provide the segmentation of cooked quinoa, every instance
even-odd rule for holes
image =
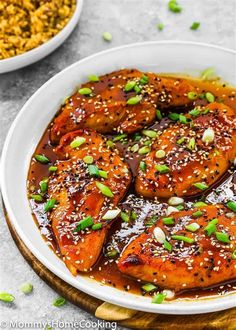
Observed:
[[[46,42],[58,33],[69,21],[75,9],[76,4],[76,0],[0,0],[0,60],[24,53]]]

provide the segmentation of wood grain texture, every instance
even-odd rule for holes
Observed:
[[[12,225],[8,217],[6,216],[7,223],[12,236],[18,248],[25,259],[42,280],[43,280],[59,294],[72,303],[98,317],[108,320],[117,321],[120,325],[130,329],[179,330],[206,330],[210,329],[227,330],[236,330],[236,308],[231,309],[219,312],[196,315],[181,315],[177,316],[173,315],[166,315],[141,312],[131,310],[104,302],[96,298],[90,296],[76,289],[59,278],[46,268],[29,250],[21,240]]]

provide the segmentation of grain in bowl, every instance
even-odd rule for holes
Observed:
[[[0,60],[22,54],[44,43],[50,39],[63,29],[74,13],[76,5],[76,0],[2,0],[0,4]]]

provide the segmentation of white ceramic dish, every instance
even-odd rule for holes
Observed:
[[[77,0],[76,8],[72,17],[65,27],[57,34],[52,38],[43,44],[29,51],[19,55],[6,59],[0,60],[0,74],[12,71],[29,65],[47,56],[62,44],[66,40],[73,30],[78,22],[82,10],[83,4],[83,0]]]
[[[181,72],[196,74],[210,66],[215,67],[218,74],[232,84],[236,84],[236,71],[232,69],[236,67],[236,53],[230,50],[204,44],[181,42],[170,42],[152,42],[135,44],[113,49],[93,55],[78,62],[67,68],[45,83],[26,103],[15,120],[8,134],[3,150],[1,166],[1,185],[4,202],[11,221],[23,241],[36,257],[49,269],[58,276],[75,287],[93,296],[115,304],[143,311],[171,314],[192,314],[203,313],[221,310],[236,306],[236,294],[207,299],[175,301],[161,304],[152,304],[150,299],[125,292],[106,286],[81,276],[73,277],[64,264],[47,246],[41,236],[32,218],[30,209],[26,194],[26,182],[30,159],[45,129],[59,107],[63,99],[68,95],[82,82],[86,80],[88,74],[104,74],[125,67],[130,67],[157,72]]]

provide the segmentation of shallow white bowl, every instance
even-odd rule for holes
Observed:
[[[83,5],[83,0],[77,0],[76,8],[73,15],[65,27],[57,34],[52,38],[43,44],[31,50],[19,55],[12,57],[6,59],[0,60],[0,74],[3,73],[13,71],[20,68],[27,66],[47,56],[63,43],[68,37],[71,33],[75,27],[79,20]]]
[[[26,182],[30,159],[44,131],[58,109],[63,99],[67,96],[82,82],[86,81],[88,74],[104,74],[123,67],[134,68],[156,72],[171,72],[196,74],[210,66],[215,67],[218,74],[232,84],[236,84],[236,71],[232,68],[236,68],[236,53],[230,50],[204,44],[171,41],[167,42],[152,42],[135,44],[113,49],[93,55],[78,62],[67,68],[45,83],[26,103],[15,120],[8,134],[3,150],[1,166],[1,185],[4,202],[11,221],[20,237],[35,256],[49,269],[58,276],[75,287],[93,296],[115,304],[143,311],[171,314],[195,314],[221,310],[236,306],[236,295],[232,294],[225,296],[207,299],[175,301],[161,304],[152,304],[150,299],[125,292],[107,286],[103,286],[97,282],[80,276],[73,277],[64,264],[51,250],[45,243],[31,216],[31,212],[27,198]]]

